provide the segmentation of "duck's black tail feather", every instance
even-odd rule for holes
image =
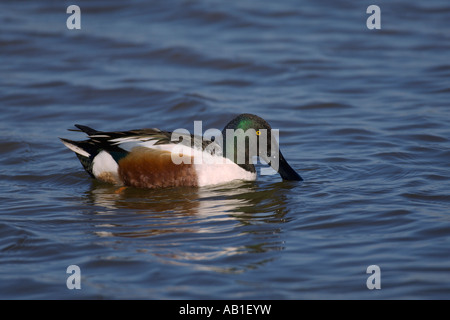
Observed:
[[[87,126],[76,124],[75,123],[75,127],[79,128],[77,129],[68,129],[69,131],[82,132],[86,133],[89,136],[97,134],[100,131],[98,131]]]
[[[64,145],[75,153],[86,171],[93,177],[94,177],[92,170],[93,170],[93,161],[95,157],[101,151],[96,144],[89,140],[83,141],[74,141],[64,138],[60,138]]]

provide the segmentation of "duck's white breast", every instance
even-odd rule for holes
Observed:
[[[205,153],[201,153],[202,159],[201,163],[195,163],[200,161],[195,161],[194,164],[198,179],[198,185],[202,186],[225,183],[235,180],[256,180],[256,174],[245,170],[227,158],[212,155]]]

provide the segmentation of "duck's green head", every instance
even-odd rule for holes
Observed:
[[[284,180],[294,180],[301,181],[302,179],[298,173],[287,163],[279,149],[278,143],[276,139],[278,131],[272,130],[271,126],[262,118],[252,114],[241,114],[229,122],[222,131],[222,136],[224,137],[223,152],[224,156],[236,163],[247,171],[256,172],[252,160],[253,156],[259,156],[266,162],[276,171],[277,171]]]

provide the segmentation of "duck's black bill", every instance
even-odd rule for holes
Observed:
[[[284,180],[303,181],[303,180],[299,174],[291,167],[280,152],[279,155],[279,165],[278,172],[282,178]]]

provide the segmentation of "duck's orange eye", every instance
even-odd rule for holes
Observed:
[[[259,129],[257,132],[256,130],[256,134],[258,137],[261,133]]]

